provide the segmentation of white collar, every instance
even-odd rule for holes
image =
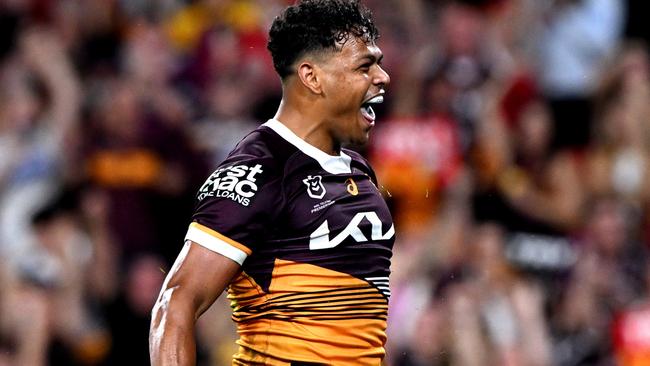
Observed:
[[[279,121],[275,119],[271,119],[262,125],[268,127],[269,127],[284,139],[296,147],[304,153],[317,161],[326,172],[333,174],[351,174],[351,160],[353,159],[342,151],[339,156],[330,155],[303,140],[287,127]]]

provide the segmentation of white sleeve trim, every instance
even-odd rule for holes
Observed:
[[[190,226],[184,240],[190,240],[212,251],[220,254],[236,262],[240,265],[244,265],[243,264],[248,255],[243,251],[231,245],[226,242],[207,233],[195,227]]]

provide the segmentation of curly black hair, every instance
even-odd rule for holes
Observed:
[[[269,39],[267,47],[271,54],[275,69],[282,79],[293,73],[292,66],[298,58],[307,53],[337,50],[350,38],[359,38],[368,43],[376,41],[379,37],[379,33],[373,22],[371,12],[357,0],[303,0],[298,3],[285,9],[283,13],[275,18],[269,32]]]

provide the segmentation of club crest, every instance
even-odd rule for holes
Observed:
[[[302,181],[307,187],[307,191],[308,195],[312,198],[318,199],[322,199],[326,192],[325,188],[322,182],[322,176],[319,175],[315,176],[309,176]]]

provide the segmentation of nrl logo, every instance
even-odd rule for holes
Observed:
[[[303,184],[307,185],[307,191],[308,195],[312,198],[318,199],[322,199],[326,193],[324,185],[322,183],[322,176],[319,175],[315,176],[309,176],[303,180]]]

